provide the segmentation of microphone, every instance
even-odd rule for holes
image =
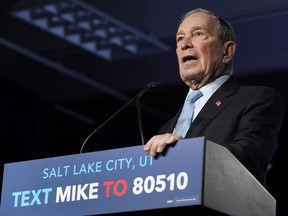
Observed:
[[[147,92],[156,90],[160,88],[162,84],[163,83],[157,82],[151,82],[147,84],[145,89],[143,90],[144,92],[137,97],[136,98],[137,117],[138,121],[138,127],[140,132],[142,144],[143,146],[145,143],[145,139],[143,126],[142,119],[140,103],[140,98],[143,94]],[[145,90],[147,91],[144,91]]]
[[[139,100],[142,95],[148,92],[150,92],[158,89],[161,87],[162,83],[153,81],[153,82],[148,83],[145,88],[141,91],[129,101],[115,113],[91,133],[90,134],[85,140],[82,145],[80,150],[80,154],[82,153],[85,146],[89,139],[96,133],[104,126],[117,116],[120,113],[129,105],[136,99],[137,111],[138,126],[140,131],[142,143],[143,145],[145,141],[144,136],[142,120],[141,113],[140,104],[140,100]]]

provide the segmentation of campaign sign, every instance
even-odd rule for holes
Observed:
[[[1,215],[14,215],[28,216],[39,215],[43,216],[72,215],[92,215],[111,213],[124,212],[184,206],[201,205],[202,197],[203,164],[204,156],[204,137],[180,140],[176,145],[169,147],[165,155],[154,158],[144,151],[141,145],[137,146],[58,157],[5,164],[2,192],[1,207]]]

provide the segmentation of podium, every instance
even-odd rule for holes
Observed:
[[[148,155],[141,145],[130,147],[50,158],[5,164],[1,200],[1,215],[54,215],[101,215],[105,214],[120,215],[151,215],[151,213],[167,213],[174,215],[236,215],[242,216],[256,215],[267,216],[276,215],[276,200],[232,154],[229,150],[218,144],[205,139],[205,137],[179,140],[175,145],[168,148],[164,155],[154,158]]]

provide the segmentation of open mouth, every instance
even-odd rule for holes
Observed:
[[[197,60],[197,57],[190,55],[188,56],[186,56],[182,58],[182,62],[184,63],[189,61],[193,61]]]

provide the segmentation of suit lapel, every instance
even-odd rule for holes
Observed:
[[[186,135],[186,137],[195,137],[199,136],[202,130],[207,127],[207,125],[226,107],[230,105],[231,101],[230,96],[234,94],[238,91],[239,87],[239,85],[237,81],[232,78],[231,78],[225,82],[211,97],[204,106],[195,119],[191,125],[191,126]]]
[[[181,113],[182,109],[183,106],[182,106],[177,113],[170,121],[165,131],[169,133],[173,133],[175,127],[178,119]]]

